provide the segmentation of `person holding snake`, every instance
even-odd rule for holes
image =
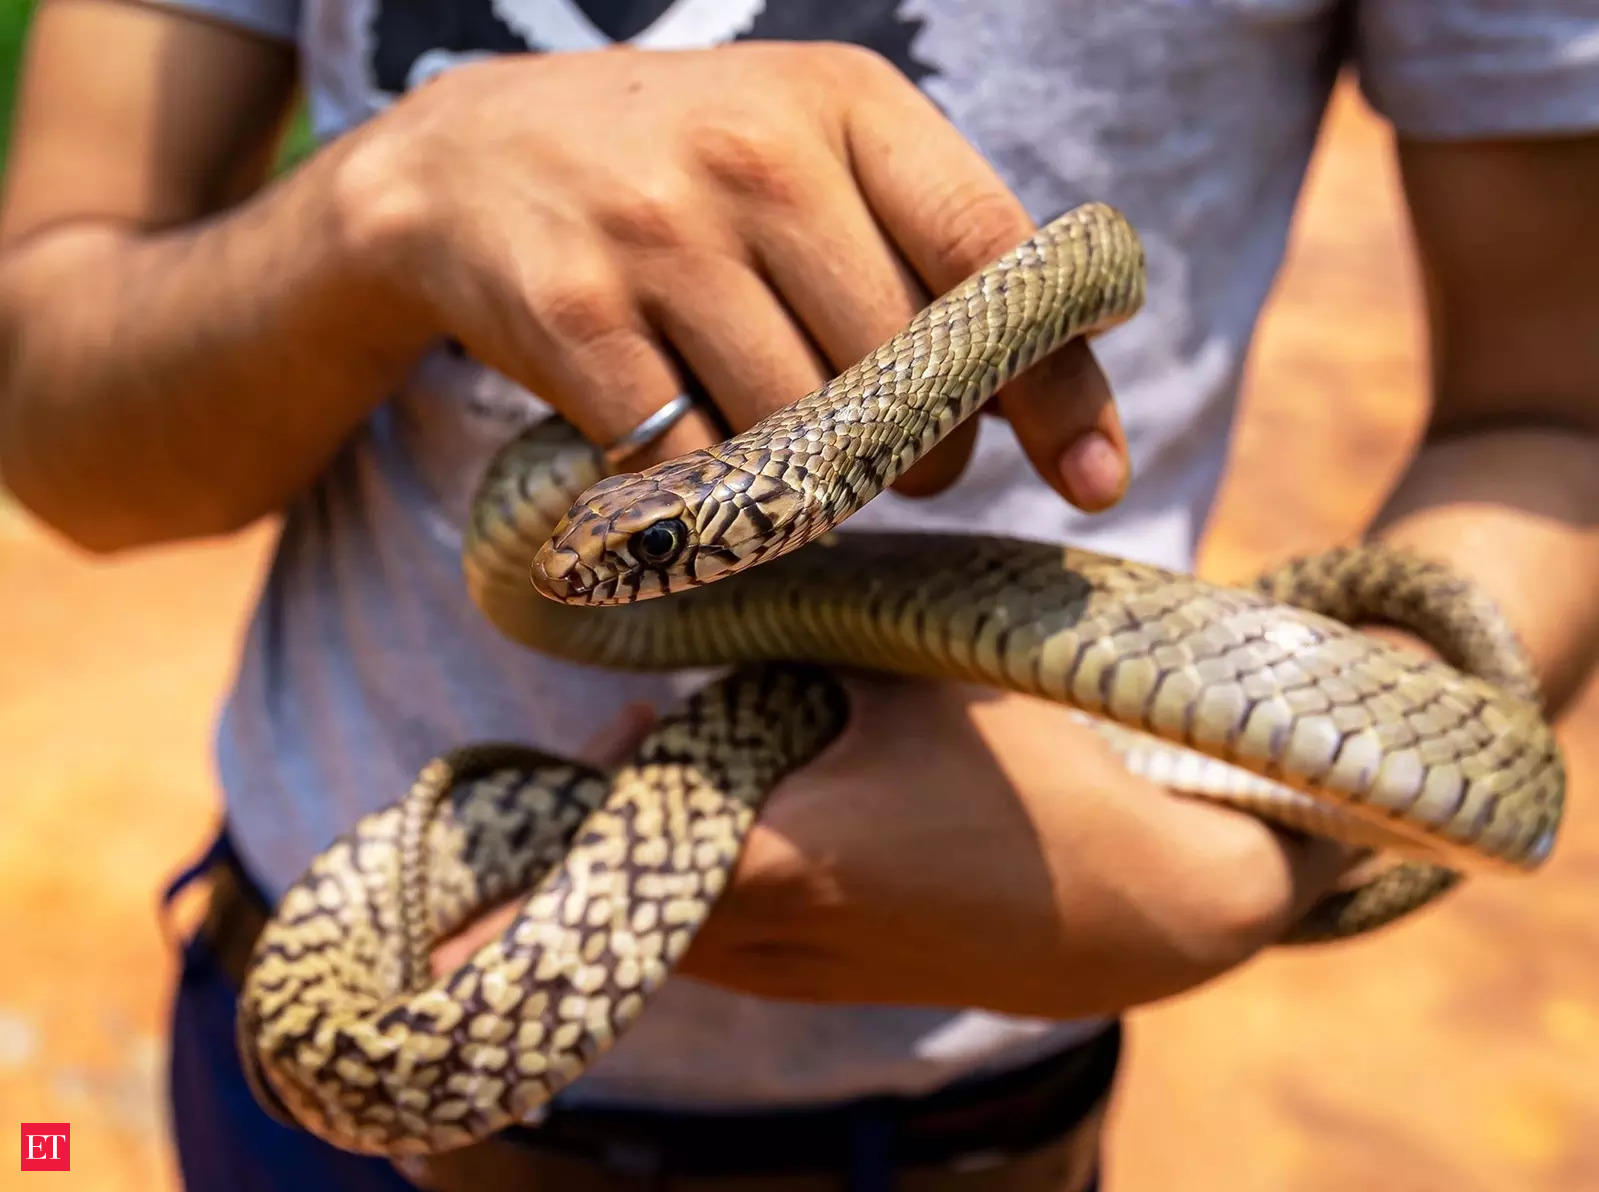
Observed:
[[[174,1126],[188,1187],[1090,1188],[1123,1011],[1204,981],[1282,939],[1369,927],[1435,893],[1480,856],[1532,866],[1552,844],[1562,784],[1546,725],[1587,675],[1599,637],[1599,400],[1599,261],[1585,202],[1599,159],[1599,17],[1568,1],[1170,4],[518,0],[46,0],[32,35],[0,233],[0,474],[40,519],[96,551],[224,532],[281,509],[286,521],[218,738],[229,826],[205,866],[212,914],[188,950],[174,1018]],[[1336,70],[1347,60],[1395,129],[1435,335],[1429,432],[1368,537],[1405,555],[1350,551],[1273,576],[1268,596],[1207,588],[1184,576],[1222,473],[1238,373]],[[304,81],[320,150],[271,182],[267,167],[297,81]],[[1227,796],[1288,824],[1171,792],[1224,754],[1246,766]],[[1199,750],[1176,758],[1081,718],[1084,709]],[[1316,589],[1355,630],[1278,608]],[[696,669],[736,657],[771,661],[710,686]],[[1364,847],[1414,854],[1371,878]]]

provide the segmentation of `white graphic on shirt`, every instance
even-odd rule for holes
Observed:
[[[703,48],[728,41],[748,31],[765,7],[765,0],[675,0],[648,26],[626,42],[639,48],[663,50]],[[576,51],[598,49],[615,44],[615,40],[598,27],[575,0],[492,0],[492,7],[498,17],[534,47],[555,51]]]

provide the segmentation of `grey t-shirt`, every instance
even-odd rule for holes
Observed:
[[[299,45],[317,135],[329,138],[367,118],[429,75],[486,52],[575,50],[621,40],[656,49],[698,47],[744,37],[862,41],[893,59],[991,160],[1038,220],[1091,197],[1119,205],[1143,234],[1151,281],[1145,313],[1099,342],[1129,433],[1136,479],[1119,509],[1090,519],[1065,507],[1030,471],[1005,425],[986,419],[973,465],[955,490],[929,501],[882,497],[852,524],[1018,531],[1177,567],[1187,566],[1224,465],[1241,363],[1259,310],[1278,266],[1297,193],[1336,70],[1353,60],[1368,96],[1404,132],[1423,137],[1489,136],[1599,129],[1599,3],[1591,0],[956,0],[166,0]],[[476,738],[521,739],[555,752],[586,737],[627,699],[673,700],[678,681],[589,670],[535,656],[499,637],[467,601],[459,572],[461,527],[470,489],[490,450],[544,409],[533,397],[470,362],[440,353],[424,361],[400,393],[378,410],[289,515],[219,731],[219,762],[232,829],[247,864],[273,895],[281,892],[314,853],[364,813],[398,796],[430,754]],[[714,1106],[805,1102],[867,1094],[926,1091],[961,1075],[1022,1063],[1098,1025],[1026,1021],[983,1013],[904,1008],[820,1007],[761,1000],[674,978],[631,1034],[565,1095],[568,1101]]]

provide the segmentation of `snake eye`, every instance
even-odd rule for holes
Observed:
[[[657,522],[634,534],[630,541],[631,553],[643,564],[655,567],[663,567],[674,561],[682,551],[688,536],[684,523],[679,518],[669,518]]]

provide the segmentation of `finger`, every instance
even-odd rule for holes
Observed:
[[[1289,864],[1292,895],[1288,923],[1295,923],[1328,893],[1346,888],[1346,880],[1353,875],[1360,875],[1368,860],[1365,851],[1330,839],[1288,833],[1280,829],[1271,828]]]
[[[566,357],[567,375],[562,389],[576,395],[562,411],[592,444],[612,450],[646,421],[685,393],[696,394],[699,388],[675,364],[668,349],[648,331],[631,328],[614,336],[573,346]],[[714,409],[698,402],[667,427],[611,460],[613,470],[635,470],[715,444],[726,436]]]
[[[953,485],[964,471],[975,445],[978,431],[978,421],[974,416],[952,429],[937,445],[905,472],[892,487],[905,496],[920,497],[936,495]]]
[[[998,394],[995,404],[1014,429],[1020,444],[1035,470],[1074,505],[1092,513],[1112,506],[1122,498],[1130,477],[1126,440],[1108,382],[1087,343],[1077,339],[1051,354]]]
[[[922,94],[907,84],[867,88],[846,123],[850,157],[861,189],[884,228],[933,293],[943,293],[1032,234],[1035,226],[992,169]],[[1033,368],[1012,382],[1001,399],[1002,412],[1019,414],[1015,427],[1027,456],[1044,480],[1069,501],[1085,509],[1100,509],[1120,499],[1128,476],[1125,444],[1103,376],[1084,349],[1076,348],[1054,372]]]
[[[630,754],[635,751],[657,719],[652,706],[645,701],[632,701],[625,705],[613,720],[603,726],[582,745],[577,754],[578,759],[601,768],[619,764]]]
[[[510,344],[501,354],[511,359],[487,359],[548,402],[599,448],[617,444],[653,415],[693,387],[674,363],[670,350],[649,327],[619,269],[602,260],[586,262],[576,252],[558,268],[550,261],[518,272],[515,261],[505,267],[500,289],[507,295],[496,307],[511,312],[502,319],[511,330],[485,337],[492,344]],[[723,437],[713,410],[694,407],[657,435],[615,461],[617,467],[639,467],[711,445]],[[461,335],[469,349],[477,349],[469,336]]]
[[[832,374],[793,316],[772,289],[748,264],[723,256],[705,256],[688,259],[679,258],[665,275],[647,279],[643,300],[647,313],[706,390],[731,431],[738,432],[819,387]]]
[[[453,971],[472,957],[479,949],[502,933],[509,927],[522,905],[522,899],[518,898],[500,904],[474,920],[456,934],[436,944],[430,955],[432,976],[436,979]]]
[[[764,219],[747,233],[759,261],[787,306],[793,310],[827,358],[832,373],[842,372],[898,333],[927,300],[927,292],[886,237],[863,202],[851,178],[843,175],[814,202],[817,217],[804,223],[788,219]],[[974,424],[958,428],[905,475],[894,487],[912,496],[941,491],[960,476],[975,437]]]

